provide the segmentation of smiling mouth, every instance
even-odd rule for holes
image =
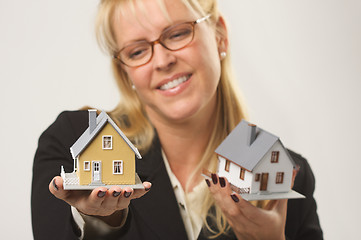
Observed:
[[[178,86],[184,82],[186,82],[191,76],[191,74],[185,76],[183,76],[173,80],[174,81],[171,81],[159,87],[161,88],[158,89],[163,90],[168,90],[174,88]]]

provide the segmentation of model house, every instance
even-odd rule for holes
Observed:
[[[63,167],[61,169],[61,175],[64,181],[64,189],[92,189],[101,186],[110,186],[115,185],[130,186],[134,188],[144,188],[136,172],[135,157],[141,160],[141,156],[138,150],[129,140],[109,116],[103,111],[96,117],[96,110],[89,110],[89,126],[85,131],[73,145],[70,149],[71,154],[74,160],[74,171],[71,173],[65,173]]]
[[[239,193],[247,200],[286,198],[297,198],[303,196],[291,190],[293,170],[296,166],[293,160],[278,137],[254,125],[242,120],[230,134],[226,138],[215,151],[218,156],[219,161],[218,170],[218,175],[226,177],[233,186],[233,190]]]

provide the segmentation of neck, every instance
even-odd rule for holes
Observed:
[[[215,117],[215,107],[213,107],[209,110],[207,109],[189,119],[182,121],[169,121],[162,119],[160,119],[148,112],[149,117],[157,131],[161,145],[169,163],[171,169],[181,184],[184,190],[187,191],[192,191],[193,187],[197,185],[201,179],[200,172],[195,175],[200,177],[195,179],[187,190],[186,189],[186,185],[189,178],[200,162],[209,142],[214,127]]]

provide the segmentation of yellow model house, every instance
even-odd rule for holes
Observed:
[[[105,186],[109,187],[115,185],[129,186],[133,188],[144,188],[135,170],[135,157],[141,160],[141,156],[138,150],[129,140],[109,116],[103,110],[97,118],[95,110],[89,110],[89,126],[85,131],[73,145],[70,149],[74,162],[74,171],[71,173],[65,173],[63,167],[61,169],[61,175],[64,181],[64,189],[93,189],[100,186]]]

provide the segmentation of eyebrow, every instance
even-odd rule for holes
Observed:
[[[178,20],[173,22],[169,25],[163,28],[161,32],[158,36],[159,36],[165,32],[163,31],[165,31],[170,28],[178,24],[185,23],[187,23],[195,21],[196,20]],[[125,43],[120,49],[120,50],[123,49],[128,46],[138,42],[150,42],[155,40],[148,40],[145,38],[137,38],[139,39],[135,39],[125,42]]]

